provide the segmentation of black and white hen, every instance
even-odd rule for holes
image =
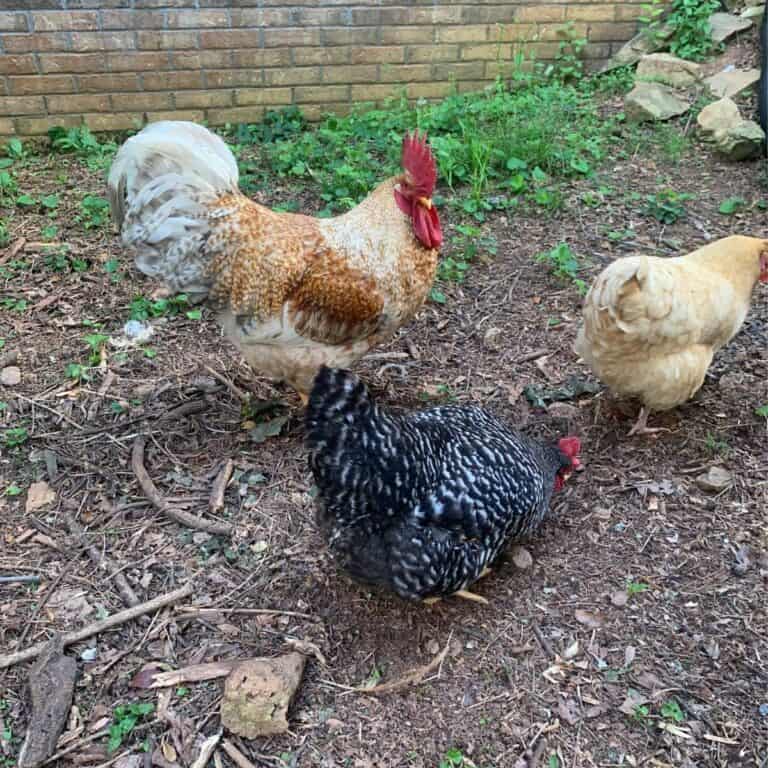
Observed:
[[[316,520],[337,562],[353,577],[367,583],[386,586],[405,599],[424,600],[453,594],[478,599],[464,590],[482,575],[508,542],[538,528],[548,511],[551,496],[579,465],[580,440],[574,437],[560,439],[558,446],[542,444],[514,432],[480,407],[443,406],[408,414],[390,413],[374,404],[365,386],[349,372],[323,368],[315,379],[306,416],[306,436],[310,465],[318,491]]]

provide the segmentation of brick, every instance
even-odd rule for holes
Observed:
[[[147,115],[148,122],[168,120],[173,120],[197,122],[203,122],[205,119],[205,113],[201,110],[173,110],[169,111],[148,112]]]
[[[229,28],[229,14],[225,9],[219,10],[188,10],[175,10],[167,12],[167,28],[173,29]]]
[[[74,73],[101,72],[105,70],[104,57],[100,54],[77,53],[67,54],[52,54],[41,54],[39,58],[41,71],[45,73]]]
[[[116,112],[135,111],[161,110],[173,108],[174,104],[171,93],[167,92],[147,92],[143,93],[131,93],[113,94],[111,97],[111,109]]]
[[[319,65],[347,64],[350,60],[350,47],[338,46],[336,47],[304,47],[296,48],[293,52],[293,62],[296,66]],[[366,50],[374,51],[375,49],[371,48]]]
[[[577,38],[584,38],[587,34],[588,28],[586,24],[582,22],[576,23],[571,22],[570,27],[558,26],[543,26],[539,27],[535,37],[536,41],[545,42],[558,41],[567,41],[570,34]]]
[[[74,127],[82,124],[82,117],[78,115],[58,115],[54,117],[50,117],[16,118],[15,122],[16,130],[16,134],[20,136],[32,136],[46,134],[51,127],[57,126],[66,127]]]
[[[405,83],[415,81],[421,81],[430,80],[432,76],[432,64],[385,65],[380,66],[380,75],[378,79],[379,83]]]
[[[393,63],[401,63],[405,61],[405,48],[402,46],[375,46],[377,47],[359,48],[353,49],[351,53],[351,64]]]
[[[571,4],[566,7],[566,19],[570,20],[585,21],[612,21],[614,18],[615,5],[611,4],[595,5],[575,5]]]
[[[141,50],[151,50],[166,51],[172,49],[198,49],[198,33],[195,31],[139,31],[137,34],[137,47]]]
[[[287,105],[291,103],[292,99],[292,92],[290,88],[260,88],[258,89],[239,89],[235,91],[235,103],[239,106],[262,105]]]
[[[14,121],[10,118],[0,118],[0,136],[6,137],[10,138],[15,132]]]
[[[473,5],[464,7],[462,11],[462,19],[465,24],[479,24],[486,23],[490,24],[499,23],[510,23],[514,20],[515,10],[514,5],[508,3],[500,5],[492,6]]]
[[[42,10],[46,9],[55,10],[61,10],[65,4],[60,0],[0,0],[0,10],[14,11],[37,10]]]
[[[116,32],[75,32],[71,33],[72,47],[72,51],[103,51],[112,50],[123,51],[135,48],[135,33],[131,31],[122,31]]]
[[[582,49],[582,54],[585,59],[606,59],[610,57],[611,53],[611,45],[608,43],[589,43]]]
[[[205,80],[207,88],[230,88],[240,86],[258,86],[263,84],[263,75],[261,70],[239,69],[237,70],[213,70],[205,72]]]
[[[322,79],[324,83],[369,83],[376,82],[378,78],[378,65],[361,65],[328,66],[323,68]]]
[[[308,29],[292,28],[285,28],[283,29],[269,29],[264,31],[264,43],[265,47],[272,48],[302,46],[316,46],[321,44],[320,30],[316,28]]]
[[[223,125],[229,123],[235,124],[260,122],[264,115],[265,109],[262,107],[252,106],[250,107],[215,109],[207,109],[206,114],[207,120],[210,125]]]
[[[625,21],[636,20],[644,14],[643,6],[638,4],[622,3],[617,3],[615,10],[615,19],[620,22]]]
[[[347,10],[348,18],[346,22],[354,26],[379,26],[381,22],[380,19],[380,10],[377,8],[353,8]]]
[[[319,67],[292,67],[285,69],[269,69],[264,71],[264,81],[267,86],[305,85],[321,82],[321,71]]]
[[[142,74],[142,80],[143,88],[148,91],[179,90],[183,90],[187,89],[192,90],[204,88],[203,73],[200,71],[166,71],[164,72],[149,72]]]
[[[69,49],[69,38],[67,33],[61,32],[46,33],[3,35],[3,47],[7,53],[21,53],[32,52],[36,53],[56,51],[65,51]]]
[[[380,102],[397,95],[403,89],[402,85],[377,83],[366,85],[355,85],[351,86],[351,100],[356,103],[365,102]]]
[[[251,49],[251,50],[232,51],[232,65],[237,68],[275,67],[276,66],[291,66],[291,51],[287,49]]]
[[[432,43],[435,38],[435,32],[436,28],[431,26],[423,27],[393,26],[380,28],[380,40],[382,44],[409,44]]]
[[[32,74],[38,72],[33,55],[0,55],[0,75],[5,74]]]
[[[33,29],[37,32],[47,32],[63,30],[78,30],[85,31],[98,29],[98,15],[96,11],[42,11],[40,12],[32,12]]]
[[[210,68],[229,68],[232,64],[232,52],[223,50],[213,50],[209,51],[187,51],[171,52],[172,67],[176,69],[193,69],[191,70]]]
[[[171,8],[196,8],[196,0],[135,0],[134,7],[138,9]]]
[[[446,63],[434,65],[433,77],[435,81],[468,80],[476,80],[485,78],[485,64],[482,60],[463,63]]]
[[[25,32],[29,31],[26,13],[0,12],[0,31],[7,32]]]
[[[111,108],[109,95],[103,94],[70,94],[65,96],[50,96],[46,97],[47,108],[49,113],[70,113],[93,112],[109,112]]]
[[[12,96],[0,98],[0,115],[8,115],[12,116],[30,114],[45,113],[45,104],[42,96]]]
[[[108,53],[107,58],[109,70],[114,72],[129,71],[150,71],[167,70],[170,65],[169,53],[143,52],[125,52],[121,53]]]
[[[635,24],[631,23],[594,23],[589,25],[587,33],[590,42],[620,41],[625,41],[632,37],[635,33]]]
[[[491,44],[463,45],[461,52],[461,57],[462,61],[475,60],[493,60],[498,59],[503,60],[507,60],[511,58],[511,45],[504,43],[493,43]]]
[[[258,47],[260,34],[258,30],[221,30],[213,31],[205,30],[200,32],[200,47],[203,49],[218,49],[249,48]]]
[[[10,95],[42,95],[60,93],[73,93],[75,90],[74,80],[72,76],[64,75],[54,75],[46,77],[37,75],[31,76],[9,77],[7,81]]]
[[[376,45],[378,34],[378,27],[336,27],[334,28],[322,28],[322,35],[323,43],[330,46],[343,45]]]
[[[439,27],[436,31],[436,40],[440,43],[454,43],[471,42],[473,43],[484,42],[489,39],[489,30],[488,25],[465,25],[458,27]]]
[[[541,5],[537,3],[530,5],[517,7],[514,18],[515,23],[544,22],[542,23],[560,22],[564,21],[565,15],[565,7],[560,5]]]
[[[107,91],[112,92],[131,92],[139,90],[139,80],[137,75],[133,73],[126,73],[112,74],[104,73],[96,75],[78,75],[76,78],[79,91],[84,93],[103,92]]]
[[[82,9],[86,10],[95,9],[107,9],[128,8],[132,6],[130,0],[66,0],[66,7],[71,10]],[[36,6],[39,6],[38,0],[33,0]]]
[[[385,25],[397,25],[420,24],[434,25],[447,24],[457,24],[462,22],[462,8],[458,6],[441,5],[443,6],[422,7],[414,6],[395,8],[382,8],[380,14],[380,24]]]
[[[431,83],[414,83],[407,86],[406,91],[409,98],[425,98],[429,99],[436,98],[442,98],[449,95],[453,92],[454,88],[453,83],[440,83],[435,82]]]
[[[342,9],[320,8],[301,8],[295,14],[296,18],[293,22],[298,26],[338,26],[347,24],[350,20],[346,11]],[[264,13],[265,17],[271,12],[265,9]],[[265,24],[270,24],[266,20]]]
[[[488,80],[491,80],[495,78],[489,78],[479,81],[459,81],[455,84],[459,93],[465,93],[476,92],[481,90],[488,85]]]
[[[259,8],[233,8],[230,12],[231,25],[233,28],[246,27],[259,27],[263,26],[263,11]],[[290,17],[286,10],[286,20]]]
[[[161,11],[112,10],[103,10],[102,15],[102,27],[105,31],[116,30],[143,30],[162,29],[165,25],[165,13]]]
[[[139,112],[132,112],[128,113],[105,113],[89,114],[83,115],[83,121],[93,132],[100,132],[138,129],[142,127],[144,123],[144,115]]]
[[[409,46],[406,55],[406,59],[408,63],[421,63],[441,61],[456,61],[459,57],[459,45],[444,45],[418,46]]]
[[[233,92],[229,90],[207,90],[205,91],[179,91],[174,94],[174,99],[176,108],[198,108],[221,107],[230,106],[233,101]]]
[[[348,101],[349,97],[350,89],[349,85],[324,85],[320,86],[300,86],[294,88],[294,101],[297,103],[329,102]]]
[[[496,25],[489,27],[489,41],[496,42],[514,42],[531,41],[540,33],[541,28],[534,24],[509,24],[505,25]]]

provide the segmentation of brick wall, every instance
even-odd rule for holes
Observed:
[[[551,58],[557,50],[557,31],[571,21],[577,34],[590,40],[583,53],[590,60],[604,59],[635,32],[642,0],[626,2],[500,2],[492,0],[300,0],[291,4],[278,0],[0,0],[0,135],[31,135],[44,133],[50,126],[86,123],[93,130],[129,129],[149,120],[171,117],[216,123],[257,121],[266,109],[297,103],[311,120],[327,110],[344,112],[355,102],[379,101],[404,90],[410,98],[438,98],[452,91],[478,89],[506,68],[521,45],[541,59]]]

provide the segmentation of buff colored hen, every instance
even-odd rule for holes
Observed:
[[[583,310],[583,322],[574,348],[604,383],[617,394],[641,399],[643,407],[630,435],[657,432],[646,426],[649,411],[667,411],[690,399],[701,387],[715,352],[731,340],[740,329],[749,310],[751,294],[757,282],[768,282],[768,240],[731,235],[678,258],[636,256],[619,259],[606,268],[597,278],[586,297]]]
[[[349,366],[376,345],[390,338],[421,307],[434,278],[442,235],[438,214],[431,200],[438,173],[425,136],[405,136],[402,153],[403,173],[380,184],[362,203],[342,216],[326,219],[273,211],[250,200],[239,191],[237,162],[223,141],[205,128],[190,122],[153,122],[121,147],[108,176],[110,204],[124,243],[135,251],[136,264],[142,272],[162,281],[168,289],[209,300],[218,311],[223,327],[254,369],[273,378],[289,382],[305,401],[315,375],[322,365]]]

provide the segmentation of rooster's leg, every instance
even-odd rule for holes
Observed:
[[[487,605],[489,602],[486,598],[471,592],[465,590],[461,590],[454,593],[454,596],[460,597],[464,599],[483,604]]]
[[[298,394],[299,397],[302,405],[305,409],[308,405],[309,399],[309,395],[299,391]]]
[[[641,435],[649,435],[661,432],[667,432],[670,430],[666,428],[653,428],[647,427],[647,421],[649,414],[649,410],[644,406],[643,406],[636,422],[628,434],[628,436]]]

